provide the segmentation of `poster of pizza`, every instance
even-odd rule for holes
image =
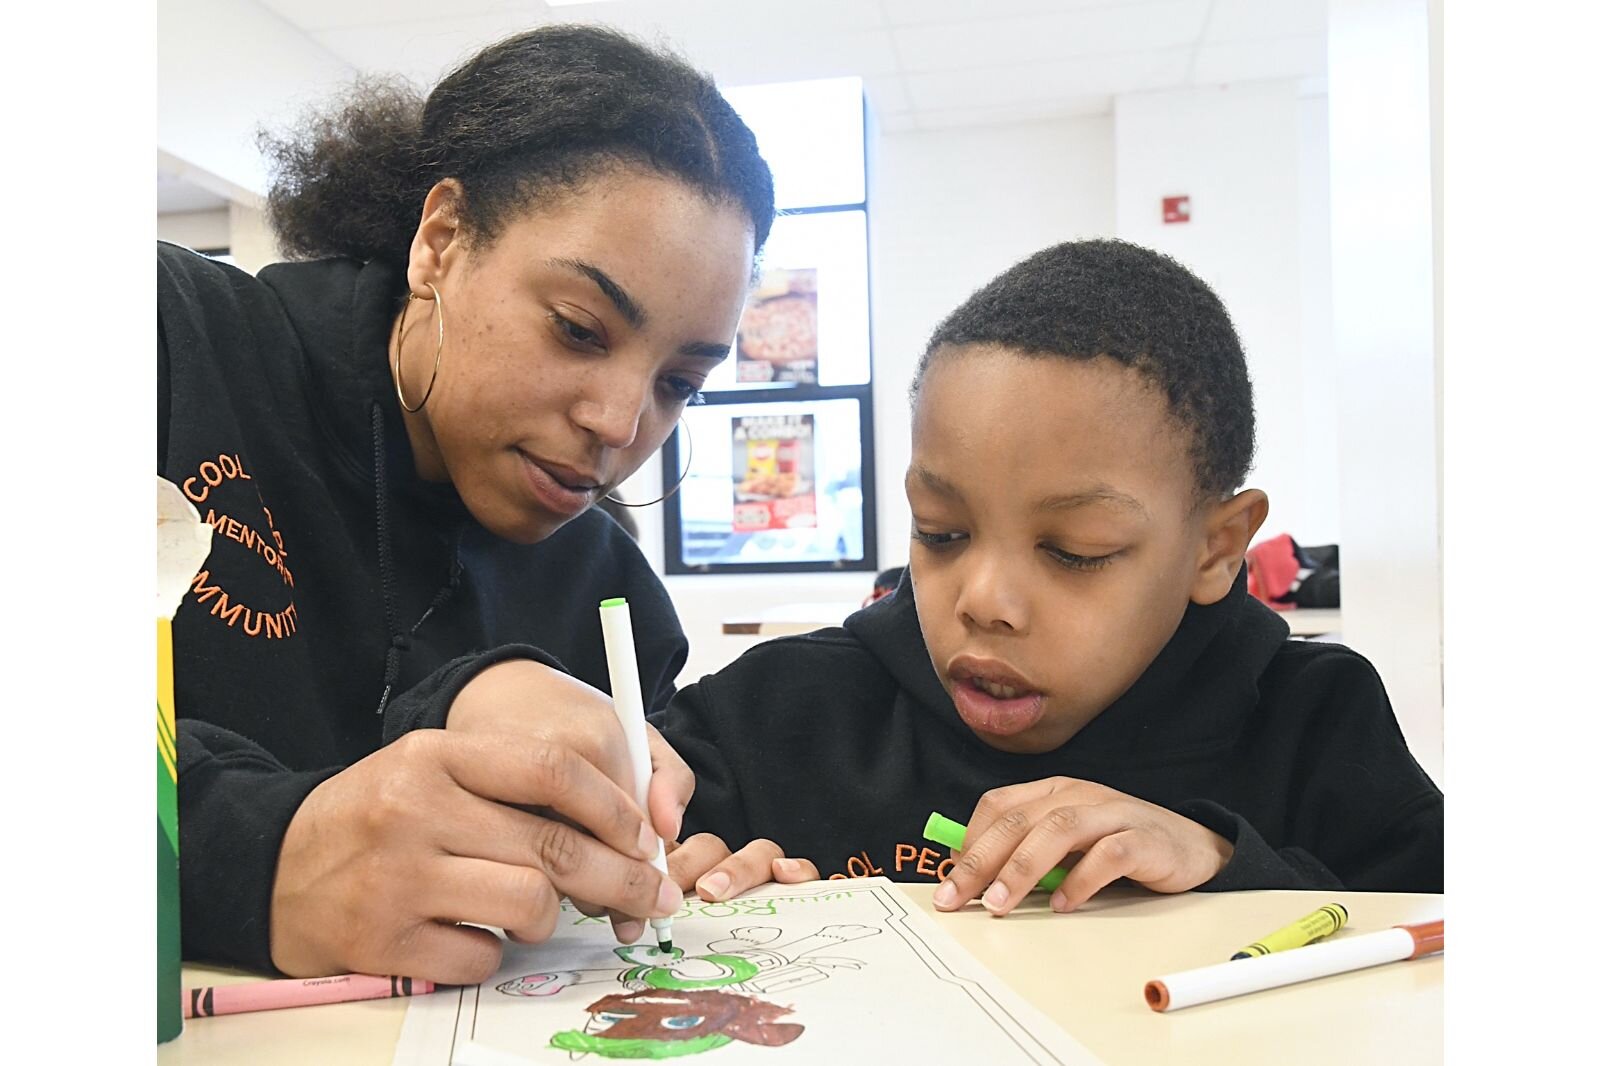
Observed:
[[[813,383],[817,382],[817,269],[772,269],[764,272],[760,283],[749,299],[737,331],[737,380],[742,383],[776,382]]]
[[[813,528],[816,524],[814,440],[814,414],[787,414],[736,417],[732,421],[732,445],[734,494],[733,525],[734,532],[755,532],[778,529]]]

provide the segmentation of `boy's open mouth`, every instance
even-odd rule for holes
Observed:
[[[977,733],[995,736],[1010,736],[1032,728],[1043,716],[1044,695],[1019,674],[1002,663],[962,656],[952,661],[949,668],[953,701],[962,720]]]

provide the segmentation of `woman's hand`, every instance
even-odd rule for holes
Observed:
[[[493,934],[456,923],[497,926],[519,941],[543,941],[555,929],[562,894],[587,899],[621,913],[657,917],[677,913],[682,892],[647,863],[658,842],[631,796],[585,755],[566,744],[524,735],[418,730],[327,779],[307,796],[285,832],[272,894],[270,943],[274,965],[290,976],[313,976],[348,971],[405,975],[453,984],[478,983],[499,967],[501,944]],[[516,807],[550,810],[548,818]]]
[[[565,745],[585,757],[627,792],[633,794],[632,767],[624,736],[609,696],[564,673],[540,663],[524,659],[501,662],[480,672],[456,697],[446,722],[449,732],[480,732],[519,735]],[[647,803],[652,824],[666,841],[675,840],[695,784],[692,771],[652,726],[647,726],[653,768]]]
[[[1171,811],[1089,781],[1058,777],[995,789],[984,795],[967,829],[966,844],[946,881],[935,891],[934,905],[941,910],[956,910],[982,893],[982,904],[997,916],[1009,913],[1050,869],[1072,854],[1082,854],[1050,899],[1052,910],[1071,912],[1111,882],[1124,876],[1158,892],[1176,893],[1190,889],[1213,878],[1232,856],[1232,844],[1210,830]]]
[[[529,659],[503,661],[480,672],[457,696],[447,718],[447,731],[459,733],[483,733],[520,736],[568,747],[595,765],[630,796],[634,794],[633,767],[611,697],[567,674]],[[690,768],[654,729],[647,725],[652,767],[647,803],[652,825],[664,841],[676,840],[695,782]],[[591,918],[609,912],[618,941],[629,944],[643,933],[641,916],[608,908],[602,901],[574,895],[573,904]]]

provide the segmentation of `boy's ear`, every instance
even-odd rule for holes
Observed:
[[[462,247],[459,217],[465,190],[456,178],[447,178],[435,184],[425,199],[419,225],[412,242],[407,274],[410,290],[420,296],[430,298],[428,283],[438,283],[450,261],[461,253]]]
[[[1189,599],[1199,605],[1214,604],[1227,595],[1236,579],[1251,541],[1266,519],[1269,507],[1267,495],[1258,489],[1248,489],[1211,506],[1209,514],[1204,518],[1205,537]]]

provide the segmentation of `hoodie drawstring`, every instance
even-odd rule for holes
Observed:
[[[452,545],[448,580],[408,631],[401,632],[397,619],[398,613],[389,510],[389,499],[384,418],[379,403],[372,403],[373,460],[376,486],[376,523],[385,630],[389,635],[389,645],[385,654],[384,686],[376,713],[383,715],[399,674],[401,653],[410,649],[412,638],[435,610],[446,602],[458,586],[462,569],[459,557],[459,537]]]

